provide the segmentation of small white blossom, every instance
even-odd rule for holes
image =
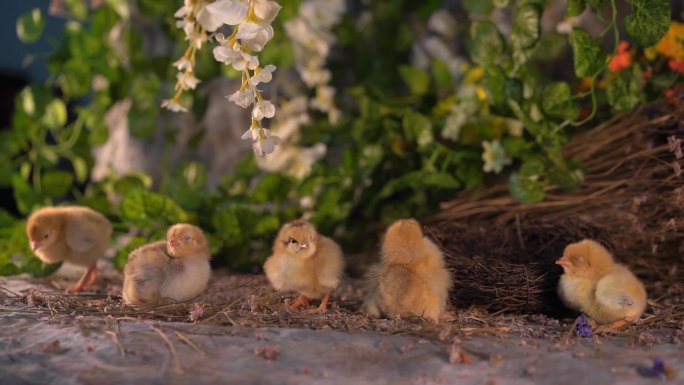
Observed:
[[[193,68],[192,62],[184,56],[178,60],[171,64],[179,70],[179,71],[192,70]]]
[[[255,127],[253,126],[242,135],[240,139],[247,140],[252,140],[252,146],[256,155],[261,157],[274,151],[276,145],[281,143],[280,137],[270,134],[269,130],[261,127]]]
[[[497,139],[492,141],[483,141],[482,144],[484,150],[482,156],[484,162],[483,169],[486,173],[493,172],[497,174],[501,172],[506,165],[510,165],[512,161],[510,157],[507,157],[503,147]]]
[[[257,18],[259,18],[263,23],[270,24],[274,21],[282,7],[277,2],[269,0],[255,0],[254,5],[254,12]]]
[[[259,24],[251,22],[245,22],[238,25],[238,31],[235,37],[241,40],[250,40],[256,38],[260,30],[264,29],[266,27]]]
[[[250,84],[255,86],[261,83],[269,83],[272,79],[272,74],[275,70],[277,66],[269,64],[262,68],[259,67],[255,69],[255,74],[250,79]]]
[[[187,108],[186,108],[181,105],[176,101],[172,99],[167,99],[162,101],[161,106],[163,108],[165,108],[174,112],[187,112]]]
[[[245,4],[238,0],[220,0],[206,6],[207,11],[224,24],[233,25],[237,25],[244,21],[247,16],[249,9],[248,5]]]
[[[230,101],[243,108],[246,108],[254,103],[255,95],[251,88],[248,88],[244,90],[239,90],[227,97]]]
[[[272,118],[275,114],[275,110],[276,112],[275,106],[269,100],[264,100],[257,103],[252,111],[252,118],[256,120],[261,120],[264,118]]]
[[[207,7],[203,7],[197,14],[197,21],[206,31],[213,32],[215,31],[223,25],[222,19],[213,14],[207,10]]]
[[[195,89],[200,80],[193,75],[193,73],[188,71],[189,72],[181,72],[177,74],[177,84],[184,90]]]
[[[250,39],[243,39],[243,44],[253,51],[258,52],[262,51],[265,45],[273,38],[274,34],[273,28],[270,25],[260,29],[254,37]]]

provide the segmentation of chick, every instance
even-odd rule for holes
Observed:
[[[435,320],[445,315],[448,293],[452,285],[451,276],[445,267],[443,255],[437,246],[424,236],[419,223],[412,219],[398,220],[388,228],[382,247],[380,263],[371,268],[366,279],[366,297],[364,303],[364,311],[370,315],[377,317],[382,314],[403,316],[416,315]]]
[[[265,261],[264,268],[267,278],[275,289],[279,291],[295,291],[300,294],[289,307],[293,310],[303,306],[308,306],[309,300],[323,298],[316,312],[325,312],[332,291],[338,287],[344,267],[344,262],[341,248],[331,239],[319,234],[313,225],[303,220],[295,220],[283,226],[279,232],[274,243],[272,255]]]
[[[181,223],[170,227],[167,233],[166,241],[159,241],[137,248],[130,253],[124,269],[123,298],[127,304],[160,304],[175,301],[185,301],[198,295],[206,288],[210,275],[210,252],[208,242],[202,230],[194,225]]]
[[[637,320],[645,309],[647,299],[646,292],[642,284],[627,267],[615,262],[612,255],[596,241],[586,239],[579,242],[568,245],[565,249],[562,257],[555,263],[563,267],[564,271],[559,283],[559,295],[568,307],[586,314],[595,322],[613,329],[618,329]]]
[[[111,223],[105,216],[87,207],[66,206],[64,207],[46,207],[35,211],[28,219],[26,229],[31,249],[43,261],[47,263],[54,263],[64,261],[87,267],[88,269],[76,284],[67,290],[72,291],[81,291],[92,286],[96,278],[97,259],[103,255],[109,244],[112,231]]]

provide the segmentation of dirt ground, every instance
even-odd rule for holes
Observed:
[[[650,325],[648,321],[667,309],[650,308],[641,324],[619,333],[588,338],[565,338],[573,320],[558,320],[542,315],[491,314],[475,309],[457,310],[453,320],[434,323],[416,319],[371,319],[355,311],[361,301],[358,282],[349,281],[336,293],[331,311],[326,314],[286,311],[284,305],[291,296],[281,296],[270,289],[263,277],[216,274],[205,294],[193,302],[152,309],[133,308],[120,303],[120,274],[107,268],[95,294],[67,295],[54,288],[74,276],[67,268],[59,272],[53,281],[23,277],[0,278],[0,384],[7,384],[238,384],[560,384],[650,384],[660,380],[675,384],[684,383],[684,325],[681,319]],[[655,358],[664,360],[669,377],[658,378],[652,369]]]

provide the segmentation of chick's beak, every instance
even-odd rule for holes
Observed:
[[[561,266],[564,268],[566,268],[570,267],[570,262],[564,257],[563,257],[559,259],[554,263]]]
[[[173,247],[175,247],[179,246],[180,242],[174,238],[172,238],[168,240],[169,244]]]
[[[40,246],[40,244],[36,241],[32,240],[31,242],[30,240],[30,246],[33,252],[35,252]]]

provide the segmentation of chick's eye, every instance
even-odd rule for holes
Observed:
[[[297,244],[298,242],[298,241],[291,237],[288,239],[288,243],[293,244]]]
[[[48,239],[49,238],[49,234],[45,234],[44,237],[44,239]]]
[[[185,234],[187,235],[184,235],[183,239],[186,241],[190,240],[191,238],[189,234]]]

